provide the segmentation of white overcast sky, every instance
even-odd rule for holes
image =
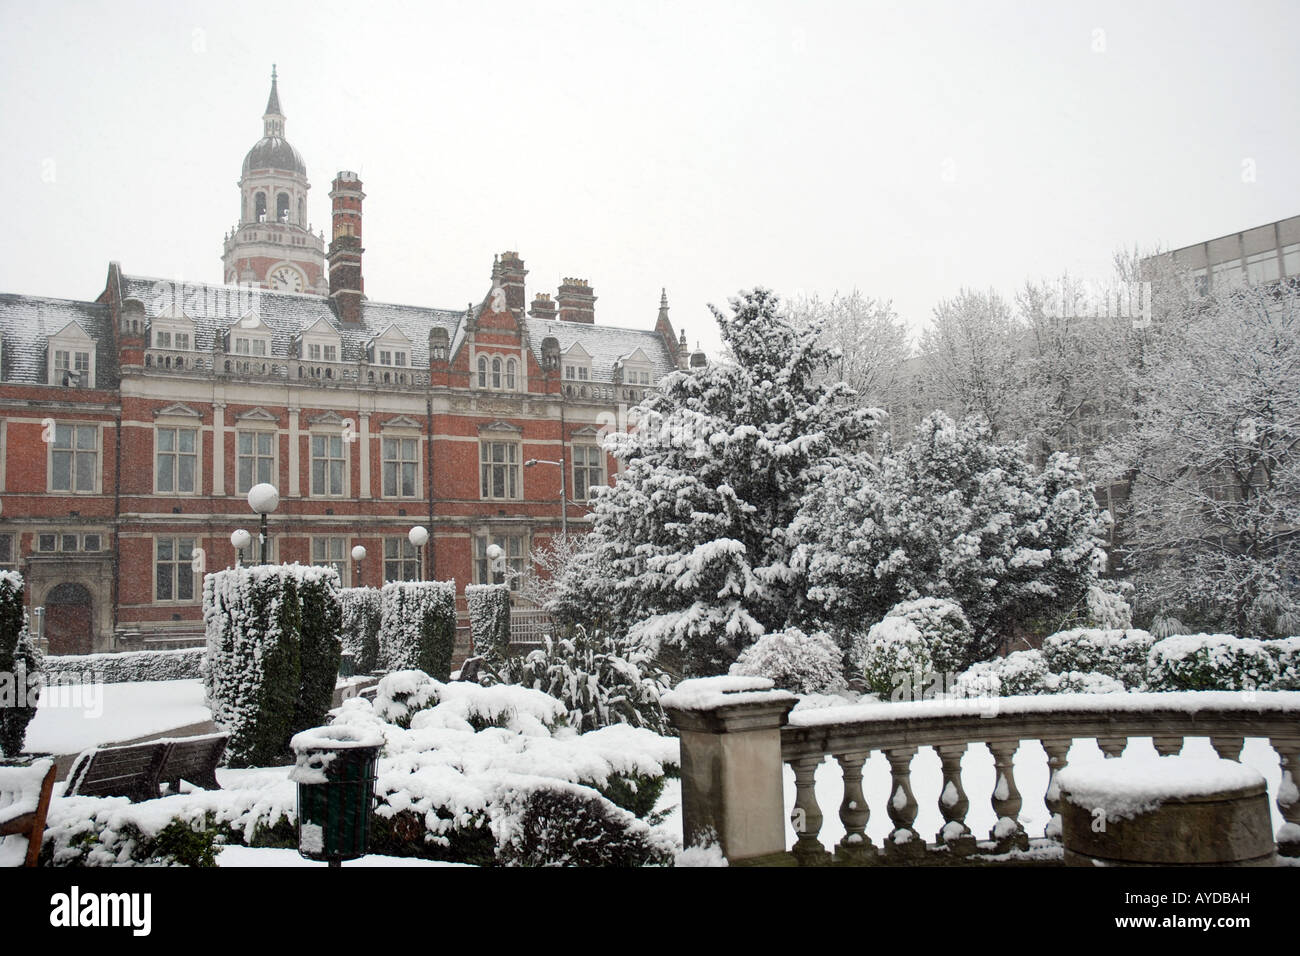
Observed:
[[[921,327],[936,303],[966,285],[1012,291],[1027,278],[1070,272],[1101,280],[1118,247],[1184,245],[1300,213],[1300,70],[1295,61],[1300,5],[1294,1],[1229,3],[720,2],[156,3],[4,3],[0,4],[0,179],[9,187],[0,291],[89,299],[100,293],[110,259],[130,273],[220,282],[221,236],[237,221],[240,162],[260,133],[272,62],[278,65],[287,136],[308,162],[313,224],[328,231],[329,183],[337,169],[357,170],[365,181],[365,290],[375,300],[457,309],[486,295],[493,253],[517,248],[529,269],[529,298],[570,275],[591,280],[599,322],[650,328],[665,285],[676,325],[713,352],[719,339],[706,307],[759,283],[785,294],[853,289],[891,300],[910,326]]]

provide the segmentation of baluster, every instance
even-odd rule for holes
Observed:
[[[885,846],[887,856],[894,858],[915,858],[925,855],[926,849],[924,841],[912,825],[917,814],[918,806],[910,784],[910,763],[918,748],[910,747],[887,749],[885,753],[890,765],[892,778],[888,814],[894,825]]]
[[[1072,738],[1043,738],[1041,743],[1048,756],[1049,780],[1045,795],[1045,803],[1051,815],[1044,834],[1049,839],[1060,839],[1062,832],[1061,806],[1060,789],[1057,783],[1057,775],[1068,763],[1068,753],[1073,742]]]
[[[1210,739],[1213,747],[1220,758],[1233,761],[1239,761],[1240,755],[1244,745],[1244,736],[1230,736],[1212,735]]]
[[[1152,736],[1153,744],[1157,752],[1161,756],[1171,756],[1181,753],[1184,743],[1184,736]]]
[[[873,843],[865,832],[870,813],[869,807],[862,788],[863,766],[869,755],[869,751],[834,755],[841,768],[844,785],[844,795],[839,814],[846,832],[836,849],[835,856],[838,862],[857,864],[874,862],[877,855]]]
[[[1271,738],[1271,744],[1279,756],[1282,771],[1276,799],[1277,806],[1285,822],[1279,829],[1276,839],[1279,856],[1300,857],[1300,738]]]
[[[1128,740],[1127,736],[1108,736],[1096,738],[1099,747],[1107,758],[1116,758],[1122,755],[1127,745]]]
[[[1023,801],[1014,781],[1013,758],[1020,745],[1020,740],[989,742],[985,744],[993,755],[996,773],[994,790],[991,801],[998,820],[989,835],[996,845],[996,852],[1005,853],[1012,849],[1028,849],[1028,837],[1018,819]]]
[[[825,862],[828,854],[817,838],[823,822],[823,816],[815,795],[815,771],[825,758],[821,755],[798,758],[792,762],[796,780],[796,794],[795,807],[791,819],[798,839],[792,852],[800,865],[819,865]]]
[[[939,808],[945,824],[936,838],[936,842],[948,847],[954,855],[964,856],[975,852],[976,841],[965,821],[969,806],[969,801],[963,787],[961,773],[961,760],[968,747],[966,743],[934,746],[942,762],[943,786],[939,799]]]

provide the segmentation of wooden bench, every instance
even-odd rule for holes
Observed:
[[[161,741],[170,744],[159,773],[159,783],[168,785],[168,793],[177,793],[182,779],[202,789],[221,789],[215,771],[225,750],[229,734],[219,733]]]
[[[28,843],[23,866],[36,867],[41,848],[46,819],[56,773],[55,761],[51,759],[41,759],[27,766],[0,767],[0,836],[22,835],[27,837]]]
[[[181,778],[206,789],[220,789],[214,772],[227,744],[228,734],[214,734],[187,738],[166,739],[126,746],[101,748],[85,751],[75,761],[69,774],[65,796],[124,796],[136,802],[160,797],[160,784],[167,783],[171,794],[178,792]]]

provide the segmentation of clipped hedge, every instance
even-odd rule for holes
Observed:
[[[1271,642],[1222,634],[1173,635],[1155,643],[1148,653],[1148,684],[1152,690],[1167,691],[1194,690],[1253,690],[1270,689],[1278,677],[1278,662],[1265,646]]]
[[[511,593],[508,585],[491,584],[487,585],[468,585],[465,590],[469,615],[474,654],[483,656],[489,663],[501,662],[507,655],[510,642]]]
[[[1103,674],[1117,681],[1129,690],[1142,690],[1147,686],[1148,672],[1148,655],[1157,638],[1147,631],[1134,629],[1111,629],[1079,628],[1051,635],[1042,642],[1042,653],[1048,667],[1054,673],[1082,672]]]
[[[456,629],[455,581],[441,582],[392,582],[384,585],[382,590],[379,641],[382,666],[390,670],[420,670],[440,681],[449,681]]]
[[[366,587],[342,588],[339,593],[342,608],[341,625],[343,651],[353,655],[358,673],[363,674],[375,671],[379,666],[379,636],[382,612],[382,597],[379,589]]]
[[[84,655],[66,655],[46,657],[47,669],[49,681],[67,683],[83,680],[89,675],[95,682],[108,683],[181,680],[201,678],[202,664],[207,652],[205,647],[173,650],[154,650],[115,652]]]
[[[341,580],[336,569],[332,567],[311,566],[296,571],[298,596],[300,603],[300,657],[299,690],[291,729],[293,733],[324,724],[332,703],[342,651],[341,630],[342,608],[339,596]]]
[[[204,617],[209,648],[204,667],[205,687],[214,722],[230,735],[226,752],[231,767],[268,766],[288,755],[301,686],[301,606],[298,593],[298,576],[290,566],[264,565],[223,570],[204,577]]]
[[[24,584],[21,574],[11,571],[0,571],[0,755],[13,756],[22,752],[28,725],[35,715],[36,707],[30,692],[37,686],[43,666],[41,655],[28,631],[26,612],[23,605]]]
[[[1300,690],[1300,637],[1289,637],[1280,639],[1266,640],[1262,642],[1263,648],[1273,659],[1277,675],[1271,690]]]

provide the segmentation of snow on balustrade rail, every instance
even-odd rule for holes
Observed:
[[[355,362],[330,362],[224,353],[213,354],[191,351],[149,348],[145,352],[145,368],[155,371],[205,372],[227,377],[267,379],[308,382],[318,385],[372,386],[378,388],[424,388],[430,385],[430,373],[419,369],[379,366]]]
[[[792,712],[781,732],[782,758],[795,773],[796,858],[805,863],[823,862],[828,856],[818,837],[823,817],[815,795],[814,773],[828,753],[842,768],[845,795],[838,813],[846,831],[835,856],[849,862],[865,862],[879,855],[864,832],[871,812],[862,789],[862,767],[873,751],[882,751],[889,763],[892,777],[887,811],[893,827],[883,847],[886,859],[919,859],[929,848],[913,826],[919,808],[910,783],[911,762],[920,746],[932,746],[941,760],[943,782],[938,808],[945,822],[937,842],[957,856],[977,853],[977,840],[964,821],[970,804],[962,783],[961,759],[971,743],[983,743],[992,754],[996,776],[991,801],[997,822],[989,836],[994,854],[1029,849],[1029,838],[1019,820],[1022,800],[1014,779],[1013,759],[1023,740],[1038,740],[1048,755],[1049,780],[1044,801],[1052,815],[1045,836],[1052,840],[1060,835],[1060,798],[1056,778],[1066,765],[1073,740],[1094,738],[1107,758],[1122,755],[1130,737],[1151,737],[1158,755],[1180,754],[1185,737],[1207,737],[1220,758],[1238,761],[1246,738],[1266,738],[1280,758],[1282,777],[1275,799],[1284,822],[1277,835],[1278,853],[1300,857],[1300,692],[1186,692],[1094,695],[1083,694],[925,701],[826,708]]]

